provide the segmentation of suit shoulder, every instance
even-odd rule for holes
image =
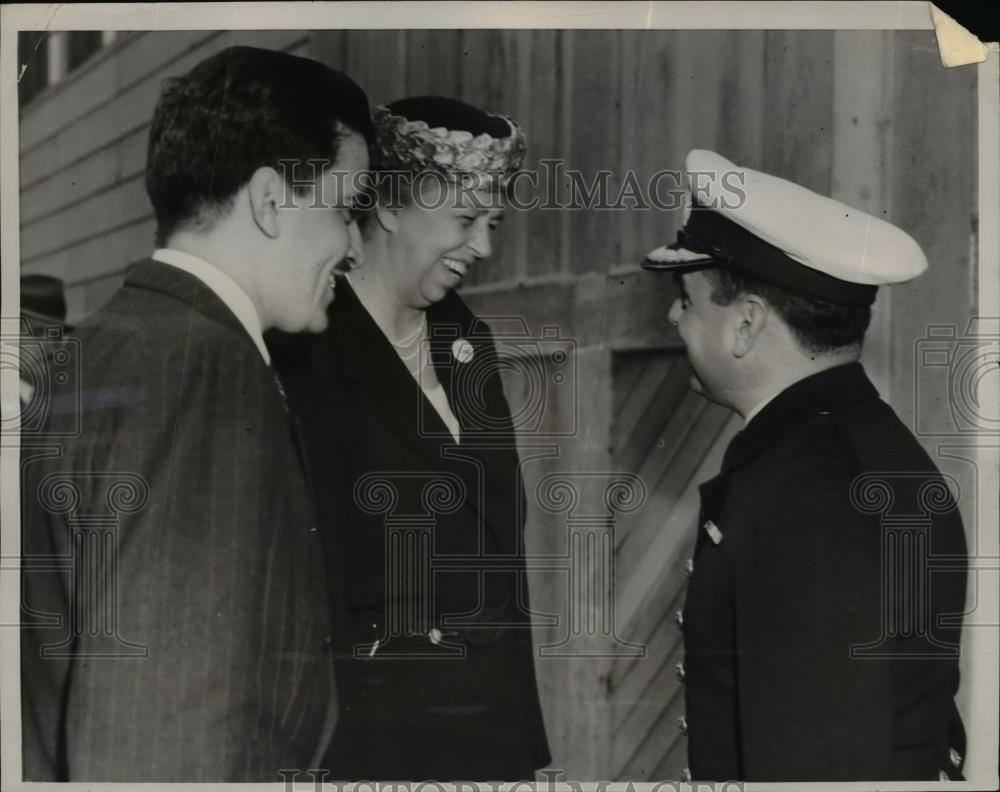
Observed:
[[[215,371],[218,377],[226,376],[225,372],[250,372],[256,367],[264,368],[264,362],[252,341],[239,335],[238,331],[217,322],[167,296],[152,294],[137,300],[122,290],[104,307],[78,326],[73,335],[79,339],[84,370],[93,373],[99,381],[103,375],[141,380],[156,371],[171,370],[192,375],[209,370]]]

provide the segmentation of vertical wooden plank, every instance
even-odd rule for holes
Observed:
[[[348,73],[353,79],[357,80],[356,76],[347,70],[347,51],[348,31],[336,29],[310,30],[310,37],[312,51],[310,56],[334,69]]]
[[[512,117],[524,129],[533,103],[531,90],[533,70],[532,57],[532,30],[509,30],[507,34],[513,45],[513,76],[508,81],[508,91]],[[507,227],[505,232],[509,240],[508,248],[511,252],[514,267],[513,278],[522,283],[528,272],[528,246],[529,218],[527,212],[520,210],[516,204],[509,202],[506,223]],[[531,144],[530,132],[525,131],[527,146]],[[527,160],[520,165],[523,170],[531,166]]]
[[[765,75],[766,91],[764,131],[765,147],[763,168],[766,172],[792,180],[822,194],[829,194],[832,162],[833,64],[833,31],[771,30],[766,35]]]
[[[879,217],[886,217],[891,210],[889,205],[890,191],[888,187],[893,131],[891,121],[892,59],[891,47],[893,34],[880,31],[835,31],[834,36],[834,104],[831,196],[851,206]],[[881,288],[873,311],[873,319],[866,338],[863,358],[866,370],[881,394],[888,395],[891,378],[891,290]]]
[[[561,266],[561,228],[566,219],[565,212],[547,200],[549,191],[554,188],[542,166],[542,161],[565,157],[565,151],[561,145],[568,119],[560,110],[561,98],[566,90],[568,77],[563,69],[562,56],[564,32],[556,30],[534,30],[525,32],[527,47],[522,52],[522,67],[519,71],[519,79],[523,81],[520,91],[528,100],[522,122],[527,138],[528,149],[525,167],[537,173],[537,190],[524,189],[518,192],[525,201],[537,196],[540,206],[525,215],[527,260],[523,271],[529,277],[557,273]]]
[[[406,82],[406,96],[436,95],[454,97],[459,96],[460,76],[462,63],[460,51],[462,35],[460,30],[406,30],[407,47]]]
[[[626,33],[623,46],[622,92],[630,127],[623,127],[623,169],[635,169],[638,183],[645,188],[651,204],[648,209],[627,213],[622,223],[622,252],[625,262],[636,261],[651,248],[670,241],[682,223],[683,200],[672,200],[671,193],[683,193],[686,185],[682,174],[687,154],[693,148],[711,148],[740,164],[757,165],[763,145],[764,41],[761,31],[643,31]],[[679,174],[655,178],[664,169]],[[653,203],[653,191],[660,206]]]
[[[728,158],[740,165],[756,169],[761,169],[764,147],[764,128],[766,93],[765,84],[765,31],[759,30],[725,31],[722,51],[718,53],[724,60],[724,71],[720,99],[718,145]]]
[[[489,113],[514,114],[514,92],[506,90],[508,85],[516,86],[516,42],[508,30],[461,30],[459,98]],[[493,235],[493,251],[490,261],[472,269],[466,279],[467,286],[511,280],[519,269],[513,258],[514,247],[511,242],[512,223],[505,223],[497,233]]]
[[[346,71],[367,93],[372,105],[388,102],[405,95],[405,77],[407,65],[405,32],[401,30],[348,30],[346,34]]]
[[[915,340],[925,337],[928,324],[955,324],[957,337],[965,333],[968,318],[977,311],[967,284],[976,282],[976,260],[970,253],[970,238],[976,218],[977,167],[975,153],[977,116],[976,67],[942,68],[932,32],[895,32],[895,62],[891,109],[898,127],[908,133],[905,142],[897,139],[891,151],[891,213],[888,219],[904,228],[921,245],[929,261],[928,271],[918,280],[892,288],[894,346],[891,401],[908,424],[913,422],[914,387],[927,372],[915,370]],[[949,413],[948,405],[940,402],[941,420]]]
[[[672,239],[681,222],[681,211],[669,209],[671,192],[684,187],[673,178],[655,179],[655,174],[666,169],[681,170],[684,164],[683,153],[675,142],[677,129],[682,122],[677,111],[672,87],[675,68],[674,48],[683,40],[679,32],[666,30],[623,31],[621,88],[623,101],[622,167],[633,170],[650,203],[649,207],[626,211],[622,220],[621,263],[636,263],[651,249]]]
[[[620,55],[618,30],[581,30],[565,31],[572,67],[573,81],[569,87],[571,104],[570,128],[571,136],[567,150],[567,168],[580,172],[584,187],[589,187],[601,171],[611,171],[605,202],[613,202],[617,194],[621,145],[618,118],[621,111],[621,97],[619,91]],[[570,239],[569,262],[572,272],[577,273],[606,271],[617,261],[619,252],[620,219],[615,212],[594,206],[569,209],[568,218]]]

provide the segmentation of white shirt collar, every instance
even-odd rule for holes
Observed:
[[[253,302],[243,289],[231,278],[219,269],[201,258],[182,251],[166,248],[155,250],[151,258],[157,261],[175,267],[192,275],[204,283],[232,312],[254,342],[266,364],[270,365],[270,355],[264,342],[261,321]]]

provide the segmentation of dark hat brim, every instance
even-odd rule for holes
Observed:
[[[841,305],[870,306],[874,301],[878,286],[842,281],[804,264],[714,210],[696,207],[673,245],[658,248],[648,254],[642,264],[643,268],[654,271],[688,272],[715,267],[724,267],[805,297]]]

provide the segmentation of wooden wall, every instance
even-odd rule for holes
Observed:
[[[231,42],[249,44],[301,53],[308,51],[309,35],[300,31],[215,33],[200,31],[128,34],[35,99],[22,111],[19,130],[21,223],[21,261],[23,272],[54,274],[66,280],[71,322],[97,309],[120,284],[127,264],[151,252],[155,228],[143,181],[149,122],[164,78],[186,72],[198,62]]]
[[[529,168],[551,157],[587,174],[607,168],[612,197],[631,168],[642,185],[661,168],[682,168],[689,148],[713,148],[736,162],[797,181],[903,225],[927,250],[932,269],[923,279],[880,295],[865,359],[884,394],[911,425],[918,425],[917,401],[924,383],[915,363],[915,343],[930,321],[963,325],[975,309],[975,262],[970,237],[975,225],[975,69],[942,69],[931,32],[478,30],[131,33],[23,109],[21,119],[21,250],[23,270],[56,274],[67,280],[72,320],[97,309],[120,282],[125,266],[152,248],[153,224],[141,182],[146,132],[161,80],[234,40],[309,54],[354,76],[375,103],[425,93],[452,95],[517,118],[529,137]],[[647,486],[648,504],[616,522],[616,580],[593,579],[613,596],[619,637],[646,645],[646,657],[612,656],[539,659],[538,668],[555,767],[574,779],[675,779],[684,765],[684,740],[675,726],[684,701],[671,671],[682,648],[673,616],[683,598],[683,566],[693,535],[698,482],[713,475],[734,424],[729,416],[689,393],[681,346],[665,315],[674,294],[669,280],[640,272],[635,264],[647,250],[673,238],[682,213],[651,210],[509,212],[492,261],[473,269],[463,294],[482,315],[522,319],[535,336],[554,323],[573,346],[578,391],[546,405],[545,427],[562,426],[575,409],[576,432],[559,438],[525,431],[520,439],[529,493],[552,472],[638,473]],[[544,556],[565,553],[566,519],[534,504],[529,519],[528,551]],[[555,573],[533,572],[533,606],[546,613],[566,612],[566,582]],[[971,466],[937,451],[938,438],[927,436],[926,446],[963,484],[962,505],[969,523],[976,496]],[[531,396],[516,375],[508,376],[508,394],[515,407]],[[944,416],[948,407],[940,398],[930,406],[932,420]],[[539,629],[538,642],[551,642],[560,627]]]

